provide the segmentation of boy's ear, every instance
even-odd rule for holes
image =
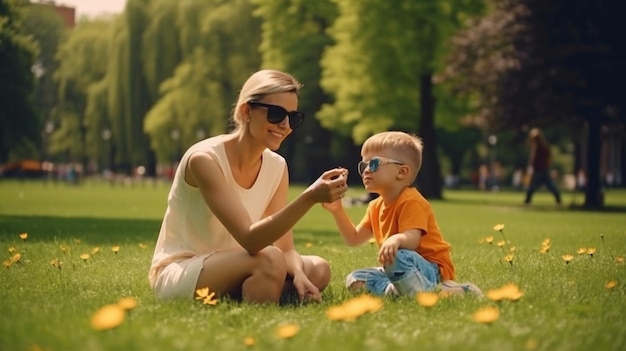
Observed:
[[[409,176],[410,170],[408,166],[406,165],[401,165],[399,168],[397,175],[398,180],[399,179],[403,179]]]

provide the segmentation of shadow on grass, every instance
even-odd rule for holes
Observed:
[[[38,216],[8,215],[0,215],[0,241],[20,241],[19,234],[25,232],[29,234],[28,241],[32,242],[39,241],[61,241],[77,239],[96,245],[131,243],[138,243],[142,242],[150,246],[156,243],[160,227],[161,220],[127,219],[68,217]],[[304,247],[309,243],[315,243],[322,242],[334,245],[344,244],[337,230],[333,231],[302,229],[294,229],[294,241],[297,247]]]
[[[157,240],[160,225],[160,221],[154,220],[126,219],[96,218],[83,218],[39,216],[0,215],[0,241],[19,241],[19,234],[26,231],[29,235],[27,239],[31,242],[40,241],[62,241],[76,239],[95,245],[100,245],[130,243],[138,243],[142,242],[150,246]]]

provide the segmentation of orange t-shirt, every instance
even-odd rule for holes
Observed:
[[[415,251],[427,260],[438,265],[440,274],[443,280],[453,280],[455,273],[450,254],[451,245],[444,240],[431,207],[427,200],[413,187],[406,187],[392,204],[385,205],[380,196],[369,203],[367,211],[360,223],[360,225],[371,230],[378,245],[380,247],[385,239],[392,235],[411,229],[421,229],[423,234],[419,244]]]

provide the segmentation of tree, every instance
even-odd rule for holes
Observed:
[[[587,170],[588,178],[585,200],[586,207],[599,207],[603,205],[600,176],[601,127],[621,126],[625,124],[623,90],[619,87],[626,77],[626,59],[622,44],[618,2],[610,0],[588,2],[583,0],[552,2],[529,0],[494,1],[494,12],[478,20],[476,24],[454,39],[455,51],[450,67],[450,75],[458,78],[453,80],[462,93],[477,97],[476,113],[494,128],[524,128],[531,124],[541,126],[565,125],[575,132],[582,129],[587,129]]]
[[[320,116],[323,125],[351,135],[356,142],[360,143],[371,134],[390,129],[402,130],[413,133],[418,132],[424,142],[423,168],[418,179],[420,190],[428,198],[442,198],[441,172],[438,157],[435,127],[435,91],[432,78],[438,67],[439,60],[445,49],[445,39],[457,29],[464,14],[481,11],[481,1],[460,0],[451,2],[434,0],[422,1],[363,1],[335,0],[339,7],[339,16],[329,31],[337,43],[327,50],[322,59],[322,87],[334,97],[334,101],[321,107]]]
[[[93,105],[93,97],[89,97],[92,86],[104,80],[106,75],[111,21],[106,19],[82,22],[71,31],[59,47],[56,56],[59,65],[53,74],[58,88],[57,103],[51,112],[50,121],[56,127],[50,136],[49,151],[59,157],[67,157],[87,163],[88,158],[96,158],[102,154],[102,145],[101,134],[103,126],[108,125],[106,117],[100,114],[106,110],[100,105],[95,109]]]
[[[258,69],[260,62],[260,56],[258,52],[260,21],[252,16],[253,8],[248,0],[222,1],[191,0],[180,3],[176,17],[180,41],[181,59],[171,76],[161,82],[159,86],[159,99],[148,111],[143,126],[144,130],[152,139],[151,148],[156,151],[159,162],[169,162],[178,158],[181,151],[205,136],[223,133],[228,129],[227,119],[231,112],[233,102],[236,97],[238,88],[252,72]]]
[[[255,12],[262,20],[262,38],[260,49],[263,59],[262,66],[289,72],[297,78],[304,85],[299,98],[299,109],[307,113],[307,117],[303,125],[292,134],[283,144],[279,150],[288,161],[290,168],[290,176],[293,181],[309,182],[313,180],[326,169],[344,164],[358,156],[358,152],[352,152],[352,157],[342,158],[339,152],[334,157],[331,153],[331,144],[336,143],[349,146],[354,144],[350,138],[322,127],[316,115],[322,104],[330,102],[330,97],[320,88],[321,70],[319,62],[325,48],[334,42],[326,32],[337,16],[337,6],[330,0],[311,1],[297,0],[254,0],[258,7]],[[349,151],[357,151],[353,146]],[[331,143],[325,143],[331,138]]]
[[[22,31],[22,17],[24,6],[28,5],[28,1],[20,0],[1,0],[0,5],[0,83],[0,107],[0,163],[8,161],[11,157],[11,153],[18,149],[25,144],[38,145],[41,128],[33,102],[35,90],[35,76],[31,70],[34,65],[39,49],[34,39]],[[23,155],[14,155],[15,159]]]
[[[54,74],[57,70],[59,64],[55,56],[60,45],[64,39],[65,29],[63,18],[49,6],[43,6],[31,5],[26,8],[24,19],[23,28],[24,32],[30,34],[36,41],[40,49],[36,64],[33,68],[34,73],[37,78],[36,93],[34,103],[38,112],[39,117],[38,122],[40,126],[44,126],[44,137],[47,137],[45,129],[51,127],[46,127],[53,107],[57,104],[58,96],[58,86],[57,82],[54,78]]]

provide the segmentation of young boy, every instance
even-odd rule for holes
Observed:
[[[366,214],[356,228],[345,211],[340,200],[322,206],[332,213],[344,241],[350,246],[356,246],[364,243],[373,237],[379,247],[378,260],[382,266],[356,270],[347,276],[346,285],[350,290],[355,291],[364,288],[371,293],[379,295],[401,295],[414,296],[417,292],[436,290],[438,286],[442,291],[463,294],[469,292],[482,296],[481,290],[471,283],[459,284],[453,281],[455,273],[450,254],[450,244],[443,239],[430,204],[412,185],[422,165],[422,139],[403,132],[391,131],[377,134],[367,139],[361,149],[362,161],[357,166],[366,190],[371,193],[377,193],[379,197],[369,202]]]

